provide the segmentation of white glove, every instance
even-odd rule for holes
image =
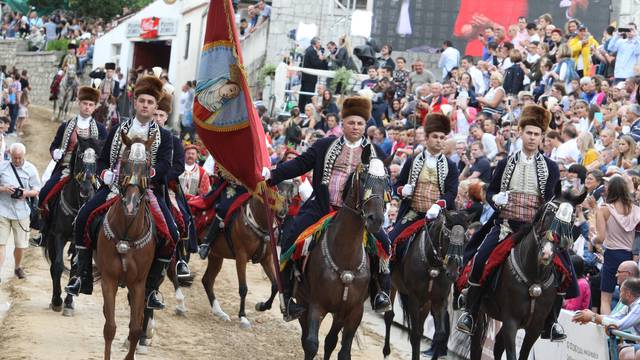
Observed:
[[[58,161],[62,158],[64,154],[63,150],[59,149],[54,149],[53,154],[52,153],[53,160]]]
[[[437,218],[441,210],[441,207],[437,204],[433,204],[432,206],[427,212],[425,217],[429,220],[433,220],[433,219]]]
[[[401,191],[401,195],[406,198],[407,197],[411,196],[413,193],[413,186],[409,184],[405,185],[404,185]]]
[[[265,180],[269,180],[271,177],[271,172],[269,168],[265,167],[263,167],[262,171],[262,175]]]
[[[114,173],[110,170],[104,170],[102,174],[102,179],[104,184],[106,185],[110,185],[113,183],[114,179]]]
[[[501,192],[493,196],[493,200],[495,204],[499,206],[503,206],[507,204],[509,199],[509,193],[508,191],[506,192]]]

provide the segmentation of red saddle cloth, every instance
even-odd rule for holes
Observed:
[[[58,195],[63,188],[69,181],[71,178],[68,176],[62,178],[56,183],[54,185],[43,201],[40,208],[42,212],[45,217],[49,215],[49,210],[48,203]]]
[[[515,244],[511,235],[507,237],[507,238],[498,244],[489,257],[484,267],[480,281],[480,285],[483,285],[493,272],[505,262]],[[553,259],[554,264],[558,273],[562,275],[562,281],[560,287],[561,290],[565,290],[571,285],[571,273],[563,264],[558,255],[555,255]],[[471,259],[465,266],[462,273],[456,282],[456,285],[460,291],[465,288],[472,269],[473,259]]]
[[[396,251],[397,247],[407,241],[415,234],[422,229],[423,229],[427,221],[423,218],[416,221],[401,232],[395,239],[392,246],[391,253],[391,259],[392,261],[396,259]]]
[[[205,232],[216,216],[215,203],[226,186],[227,185],[223,185],[213,193],[205,196],[197,196],[188,200],[188,204],[191,210],[194,220],[198,237],[202,237],[206,235]],[[244,203],[246,203],[251,197],[251,193],[244,193],[236,198],[229,208],[223,220],[226,225],[229,222],[234,213],[238,211]]]

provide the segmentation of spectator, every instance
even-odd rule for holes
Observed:
[[[522,69],[526,67],[522,62],[522,55],[519,50],[513,49],[510,53],[509,57],[511,61],[512,65],[505,71],[504,86],[504,90],[506,94],[511,95],[516,95],[524,89],[525,71]]]
[[[576,142],[581,155],[580,156],[580,164],[589,169],[598,167],[598,154],[594,147],[594,142],[592,134],[588,132],[582,132],[578,137]]]
[[[392,72],[393,70],[394,72],[396,66],[395,63],[391,57],[392,51],[392,47],[390,44],[386,44],[384,45],[383,45],[380,51],[380,55],[381,56],[376,59],[377,69],[384,68],[390,68]]]
[[[589,284],[585,277],[584,268],[584,261],[581,256],[575,255],[571,255],[571,261],[576,274],[576,278],[578,279],[579,295],[578,297],[571,299],[565,301],[563,308],[570,311],[588,310],[590,308],[590,304],[591,294]]]
[[[503,76],[498,71],[491,73],[490,82],[490,88],[484,96],[476,98],[478,102],[482,107],[482,111],[488,114],[493,118],[500,118],[504,113],[504,106],[502,105],[502,101],[505,96],[505,91],[502,86],[503,80]]]
[[[462,70],[470,76],[473,82],[474,91],[478,94],[485,94],[487,87],[484,80],[484,76],[481,70],[474,65],[474,61],[473,57],[469,56],[463,57],[460,65]]]
[[[314,37],[311,41],[310,46],[305,51],[303,62],[303,68],[326,70],[328,65],[324,53],[324,49],[322,49],[320,40],[318,37]],[[301,85],[300,92],[312,92],[316,90],[317,76],[304,73],[301,74]],[[298,108],[305,108],[307,104],[311,101],[311,95],[307,94],[301,94],[299,97]]]
[[[457,49],[453,47],[452,42],[447,40],[442,43],[442,52],[439,61],[438,66],[442,71],[442,80],[444,81],[447,76],[452,70],[455,67],[459,67],[461,58],[460,53]]]
[[[10,148],[10,161],[0,162],[0,269],[4,263],[5,247],[9,237],[13,237],[15,246],[14,255],[15,267],[14,274],[20,279],[24,279],[26,275],[21,265],[24,251],[28,246],[28,239],[30,228],[30,207],[27,199],[37,197],[40,189],[40,182],[36,166],[25,160],[26,148],[22,143],[13,143]]]
[[[343,132],[342,127],[339,122],[337,113],[330,113],[326,115],[327,132],[326,130],[325,135],[326,137],[333,136],[338,137],[342,136]]]
[[[368,78],[362,81],[361,85],[361,89],[370,88],[368,89],[375,88],[378,83],[378,76],[377,69],[376,67],[372,65],[373,66],[369,66],[367,70]]]
[[[622,176],[614,176],[609,179],[606,189],[606,205],[598,209],[596,217],[597,234],[594,240],[596,244],[601,244],[605,247],[604,258],[601,273],[601,313],[605,315],[611,313],[611,301],[613,292],[615,288],[615,272],[620,264],[626,260],[633,260],[632,248],[635,237],[635,230],[640,221],[640,207],[635,205],[627,183]]]
[[[410,72],[405,69],[406,59],[403,57],[397,57],[396,60],[396,69],[393,73],[393,81],[396,91],[395,97],[399,99],[405,97],[409,82]]]
[[[629,124],[630,124],[628,130],[626,130],[623,125],[622,132],[623,134],[627,134],[631,136],[636,142],[640,140],[640,105],[636,104],[632,104],[628,109],[626,113]]]
[[[616,162],[616,166],[624,169],[628,169],[636,165],[637,165],[636,143],[632,137],[628,135],[622,135],[617,141],[618,146],[617,151],[619,154],[618,158]]]
[[[424,69],[424,64],[421,60],[417,60],[412,66],[413,70],[409,77],[410,88],[410,92],[415,93],[418,87],[424,84],[430,84],[434,82],[435,78],[433,74],[429,71]]]
[[[478,179],[485,183],[490,183],[492,171],[490,161],[487,159],[482,142],[476,141],[471,146],[471,158],[466,160],[466,155],[463,159],[467,165],[460,176],[460,180],[473,179]]]
[[[497,144],[495,135],[488,133],[484,132],[482,128],[477,125],[473,125],[470,129],[470,133],[475,140],[482,142],[483,148],[487,158],[491,161],[494,159],[498,152]],[[486,115],[482,114],[477,117],[477,122],[483,125],[485,121],[491,119],[487,119]]]
[[[619,29],[607,45],[606,50],[611,53],[615,53],[615,60],[614,75],[616,83],[624,81],[634,75],[634,68],[640,56],[640,41],[637,37],[637,26],[630,22],[627,27]]]
[[[591,50],[599,47],[598,43],[588,31],[585,25],[580,25],[578,29],[578,33],[568,41],[568,45],[571,50],[572,58],[576,65],[576,71],[580,77],[589,75],[592,64],[591,56],[593,51]]]
[[[561,135],[561,139],[563,142],[557,149],[556,155],[558,160],[561,160],[565,162],[565,164],[571,164],[577,162],[580,158],[581,154],[577,144],[577,132],[575,126],[570,124],[563,127]]]

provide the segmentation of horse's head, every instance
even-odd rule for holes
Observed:
[[[587,195],[586,190],[577,195],[570,191],[563,192],[559,183],[555,190],[555,194],[554,198],[542,207],[538,212],[534,220],[534,233],[538,248],[538,262],[542,265],[547,266],[551,263],[556,252],[561,249],[563,250],[572,247],[573,243],[573,233],[572,231],[575,218],[576,207],[584,201]]]
[[[432,244],[436,249],[437,254],[441,257],[444,253],[443,264],[448,276],[452,280],[457,279],[462,263],[462,256],[466,238],[465,234],[470,218],[465,212],[451,211],[443,210],[441,216],[435,221],[430,229],[431,233],[429,235],[432,239]]]
[[[284,204],[280,210],[275,214],[281,220],[285,218],[288,212],[289,208],[294,198],[298,194],[299,188],[299,180],[294,179],[292,180],[287,180],[283,181],[277,185],[278,193],[282,195],[284,199]]]
[[[362,154],[362,162],[357,168],[351,180],[351,187],[349,191],[345,202],[345,206],[360,214],[365,222],[365,226],[368,232],[375,233],[379,231],[384,221],[384,209],[385,199],[389,185],[388,177],[382,160],[378,158],[374,148],[370,145],[367,145]]]
[[[132,140],[127,137],[126,134],[122,134],[122,142],[126,146],[120,166],[120,181],[119,186],[125,215],[130,216],[136,216],[146,194],[149,178],[153,176],[150,170],[150,149],[151,145],[155,139],[155,135],[152,136],[145,142],[137,138]]]
[[[97,151],[99,151],[101,146],[100,141],[92,139],[85,139],[79,138],[74,167],[74,176],[79,186],[79,195],[83,202],[94,195],[96,184],[96,173]]]

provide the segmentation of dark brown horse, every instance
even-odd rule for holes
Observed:
[[[389,183],[382,161],[371,155],[371,149],[369,145],[362,153],[362,163],[350,179],[351,185],[346,190],[344,205],[335,215],[333,220],[308,256],[307,267],[302,279],[295,292],[295,298],[308,309],[299,319],[302,330],[301,342],[305,353],[305,359],[312,359],[316,356],[319,346],[318,332],[321,323],[327,313],[332,313],[333,321],[330,331],[325,339],[324,358],[329,359],[337,344],[339,333],[342,329],[342,346],[338,356],[340,360],[350,359],[352,342],[363,315],[365,301],[369,294],[370,272],[369,260],[363,245],[363,240],[366,231],[376,234],[380,229],[384,218],[384,197]]]
[[[471,360],[480,360],[482,356],[482,349],[485,337],[488,318],[484,315],[502,322],[502,327],[496,335],[494,347],[494,359],[500,359],[506,350],[507,360],[526,360],[535,342],[541,334],[545,321],[552,310],[557,293],[556,283],[561,281],[555,278],[553,259],[560,249],[565,249],[571,246],[571,239],[560,235],[569,233],[575,219],[575,206],[582,203],[586,196],[586,192],[577,196],[567,193],[562,194],[560,186],[556,186],[556,197],[544,205],[536,214],[533,225],[527,226],[514,234],[515,246],[506,262],[498,272],[499,279],[495,292],[482,298],[481,307],[474,333],[471,339]],[[518,356],[516,356],[515,336],[518,329],[525,329],[525,336]],[[551,242],[550,237],[559,237],[559,242]]]
[[[95,192],[97,184],[95,176],[96,168],[96,155],[102,147],[100,141],[78,138],[78,142],[73,174],[69,174],[70,180],[62,189],[56,199],[48,205],[51,210],[49,214],[51,226],[49,227],[47,235],[49,239],[45,251],[50,264],[50,270],[53,286],[53,293],[50,308],[56,312],[63,311],[64,316],[74,316],[73,296],[67,295],[64,301],[64,312],[61,294],[61,276],[65,269],[64,259],[65,255],[65,245],[73,237],[73,223],[78,211]],[[70,251],[75,257],[75,251]]]
[[[251,324],[246,316],[245,307],[245,301],[248,290],[246,279],[246,267],[248,262],[260,263],[271,283],[271,295],[265,302],[256,303],[256,310],[261,312],[271,309],[273,301],[278,291],[273,262],[273,257],[269,247],[269,238],[267,212],[261,200],[253,196],[239,211],[211,243],[211,249],[208,256],[208,265],[202,278],[202,282],[214,315],[224,321],[229,321],[230,317],[223,311],[214,293],[215,280],[221,269],[224,259],[235,259],[239,286],[240,308],[238,315],[241,328],[250,328]],[[279,186],[279,190],[285,196],[285,204],[278,212],[277,216],[281,219],[286,215],[289,201],[295,191],[288,183]]]
[[[104,327],[105,348],[104,359],[110,359],[111,347],[116,332],[115,311],[115,301],[119,283],[128,287],[131,310],[129,328],[129,350],[125,359],[134,359],[135,350],[142,332],[143,313],[145,305],[145,283],[154,258],[156,243],[156,233],[150,212],[147,184],[150,176],[149,171],[150,147],[154,140],[154,136],[144,143],[137,140],[133,142],[123,133],[122,140],[126,147],[121,162],[121,171],[119,183],[120,193],[106,214],[99,233],[97,251],[97,263],[102,276],[101,281],[104,303],[103,311],[106,321]]]
[[[420,231],[408,246],[405,256],[398,263],[394,264],[392,271],[392,284],[400,295],[405,320],[408,326],[413,360],[420,360],[420,343],[424,330],[424,323],[430,312],[434,318],[435,330],[434,340],[446,343],[447,335],[445,324],[446,308],[452,284],[458,278],[458,271],[462,263],[462,253],[465,237],[465,230],[468,224],[468,219],[465,213],[444,211],[439,217]],[[390,332],[394,315],[394,311],[388,311],[385,315],[386,334],[383,354],[386,358],[390,353]],[[434,349],[433,359],[437,359],[442,354],[438,353],[439,349]]]

